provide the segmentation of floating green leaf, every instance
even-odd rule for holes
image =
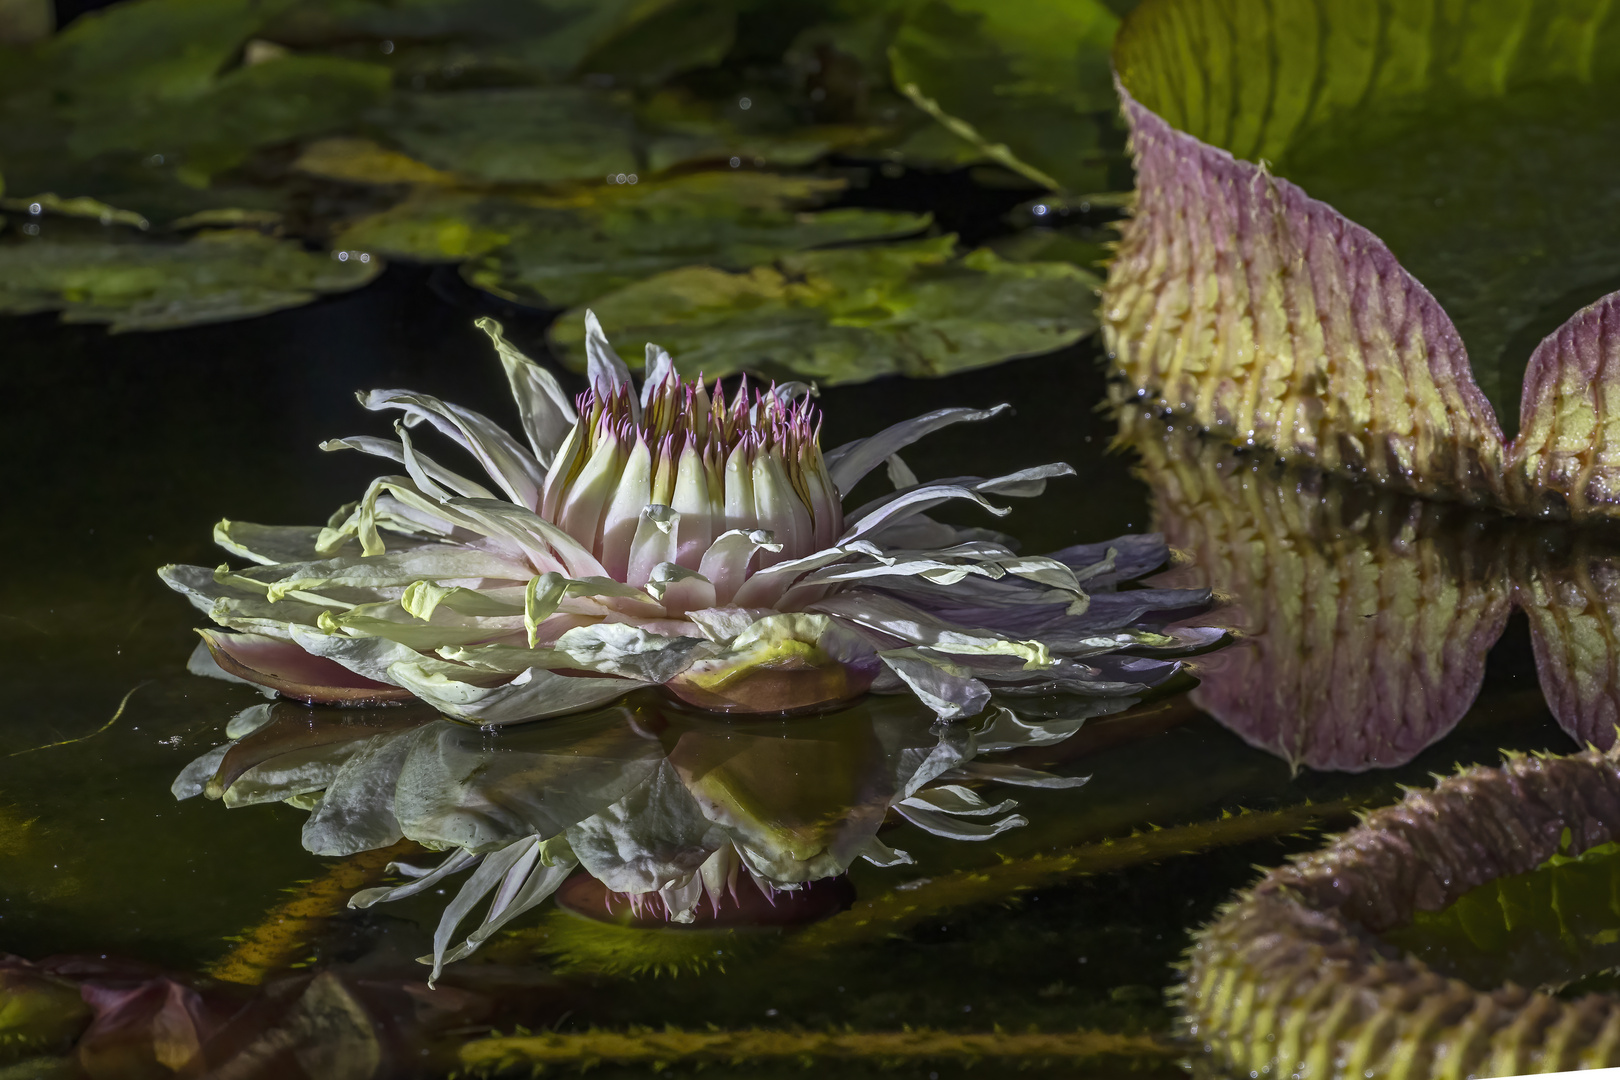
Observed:
[[[402,95],[373,122],[386,139],[414,157],[430,165],[484,181],[538,183],[588,179],[637,171],[635,119],[628,109],[607,96],[581,87],[547,87],[428,92]]]
[[[1106,187],[1109,152],[1103,141],[1114,105],[1107,52],[1119,19],[1098,0],[928,0],[913,7],[890,47],[894,84],[971,140],[982,141],[987,156],[1044,183],[1084,192]]]
[[[859,382],[884,375],[937,376],[1063,347],[1094,329],[1094,278],[1084,270],[1064,263],[1010,263],[985,250],[954,258],[954,236],[886,246],[806,252],[739,274],[697,265],[663,273],[605,296],[592,304],[611,338],[655,342],[672,351],[683,374],[717,376],[746,368],[774,375],[790,374],[827,383]],[[582,312],[568,312],[554,323],[553,340],[571,363],[583,367]]]
[[[571,218],[565,227],[531,228],[519,232],[511,243],[465,269],[469,282],[505,297],[562,304],[579,304],[653,274],[693,263],[738,271],[792,252],[825,245],[919,232],[929,224],[926,215],[859,209],[837,209],[811,213],[792,208],[842,187],[837,182],[741,173],[696,174],[648,188],[644,198],[603,197]]]
[[[202,93],[184,101],[165,102],[142,109],[109,108],[81,117],[67,140],[71,152],[83,159],[120,150],[142,158],[155,154],[179,166],[182,179],[201,185],[216,173],[240,163],[256,147],[350,127],[365,110],[380,103],[389,89],[390,73],[379,65],[333,58],[285,56],[228,72]]]
[[[299,49],[317,49],[387,62],[402,78],[503,78],[517,83],[561,81],[581,69],[598,70],[590,59],[615,49],[644,22],[683,5],[678,0],[318,0],[304,0],[268,24],[263,31],[264,38]]]
[[[64,321],[109,323],[112,331],[160,329],[243,318],[303,304],[326,292],[346,291],[368,282],[382,266],[379,259],[339,261],[330,255],[306,253],[297,242],[275,240],[252,230],[221,230],[202,233],[183,243],[157,243],[107,235],[75,235],[65,227],[55,227],[39,237],[17,237],[0,244],[0,314],[22,314],[61,309]]]
[[[926,215],[845,208],[809,214],[801,209],[843,189],[842,181],[728,170],[684,175],[667,180],[617,184],[523,196],[423,187],[398,206],[354,223],[337,237],[337,247],[431,261],[482,257],[464,267],[464,275],[475,286],[522,302],[561,305],[581,303],[658,272],[694,263],[741,270],[808,247],[916,233],[929,224]]]

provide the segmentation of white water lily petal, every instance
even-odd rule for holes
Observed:
[[[963,657],[1008,656],[1021,660],[1024,670],[1052,669],[1058,662],[1040,639],[1017,640],[977,631],[961,629],[897,598],[880,593],[851,591],[833,595],[808,606],[810,610],[835,615],[853,625],[867,628],[896,639],[942,653]]]
[[[345,762],[359,749],[359,742],[350,742],[307,747],[276,756],[249,769],[236,779],[224,793],[221,801],[230,808],[282,801],[290,797],[322,791],[332,782]]]
[[[968,487],[957,485],[925,485],[910,490],[867,513],[854,515],[854,521],[840,538],[841,542],[875,536],[887,527],[947,502],[960,499],[974,502],[995,516],[1003,517],[1011,512],[1010,508],[996,506],[980,493]]]
[[[501,640],[521,631],[521,616],[496,619],[477,620],[467,625],[446,625],[443,616],[438,624],[409,621],[412,617],[397,603],[366,605],[337,616],[325,613],[318,620],[316,628],[325,633],[355,638],[378,637],[404,645],[424,655],[444,647],[484,643]]]
[[[737,590],[745,581],[747,568],[756,551],[763,549],[782,550],[771,533],[765,530],[747,530],[733,529],[720,534],[704,554],[698,571],[715,586],[718,605],[731,605]]]
[[[1010,764],[975,761],[967,761],[941,775],[951,779],[991,781],[1013,785],[1044,789],[1070,789],[1082,786],[1088,782],[1090,777],[1068,777]]]
[[[508,559],[465,545],[435,544],[364,558],[338,558],[314,562],[250,568],[231,574],[232,583],[244,588],[260,587],[271,602],[298,593],[310,594],[319,590],[371,590],[402,588],[418,580],[478,582],[486,579],[523,581],[529,575]],[[375,592],[363,600],[352,599],[354,594],[341,598],[351,603],[391,599]]]
[[[319,527],[294,526],[290,527],[269,526],[223,519],[215,525],[213,536],[215,543],[237,557],[265,565],[287,562],[313,561],[321,557],[316,550],[316,543],[321,531]]]
[[[650,578],[653,570],[660,563],[674,562],[678,553],[678,532],[681,515],[666,505],[646,505],[641,511],[631,547],[626,581],[633,586],[644,586]]]
[[[590,551],[567,533],[533,513],[498,500],[450,500],[446,506],[464,516],[478,531],[512,541],[528,555],[534,572],[561,570],[573,578],[606,577],[606,570]]]
[[[249,707],[236,714],[227,724],[225,732],[228,739],[238,740],[269,723],[275,716],[273,703],[264,703]]]
[[[673,562],[664,562],[655,566],[645,586],[648,593],[660,602],[668,614],[677,615],[691,610],[712,608],[716,601],[716,591],[712,582],[701,574]]]
[[[645,364],[643,374],[643,383],[639,398],[641,407],[644,411],[648,406],[653,392],[670,379],[674,373],[674,364],[670,352],[649,341],[645,347]]]
[[[426,421],[469,451],[485,469],[489,476],[516,503],[532,511],[538,507],[545,471],[533,454],[487,417],[472,410],[444,402],[435,397],[404,390],[374,390],[356,397],[367,410],[399,409],[405,411],[408,424]]]
[[[910,865],[915,863],[915,859],[903,850],[891,848],[873,835],[857,852],[857,856],[879,867],[886,868],[902,865]]]
[[[464,958],[473,952],[514,918],[532,909],[550,897],[573,872],[577,864],[570,857],[549,863],[545,862],[547,843],[541,843],[538,864],[532,867],[514,867],[508,874],[508,881],[522,868],[528,870],[516,891],[508,897],[502,895],[492,906],[491,914],[462,944],[443,956],[443,963],[447,964]],[[498,903],[499,911],[494,910]]]
[[[358,675],[377,682],[400,686],[389,672],[395,663],[432,664],[433,658],[397,641],[375,636],[353,636],[343,633],[329,633],[301,626],[290,627],[291,640],[310,654],[332,660]]]
[[[611,346],[594,311],[587,310],[585,316],[585,346],[587,357],[587,379],[600,398],[606,398],[624,392],[629,396],[633,418],[639,425],[641,418],[641,399],[634,389],[628,367]]]
[[[569,827],[564,834],[581,865],[611,891],[630,893],[654,892],[689,880],[727,840],[724,832],[707,818],[667,758],[645,782],[602,811]]]
[[[402,436],[400,441],[368,436],[357,436],[328,440],[319,444],[321,450],[330,452],[342,449],[351,449],[386,459],[405,466],[413,481],[424,493],[440,499],[451,497],[451,493],[465,497],[494,498],[494,494],[482,485],[443,466],[408,446],[408,434],[401,424],[396,423],[396,431]]]
[[[608,574],[621,580],[627,580],[632,551],[642,513],[652,500],[653,470],[652,452],[639,433],[616,477],[614,490],[604,510],[598,530],[600,534],[600,559]]]
[[[532,361],[506,339],[500,322],[486,316],[475,320],[475,325],[487,333],[496,347],[519,411],[520,420],[534,455],[542,467],[550,469],[558,449],[577,421],[577,415],[572,403],[555,376]]]
[[[755,520],[777,522],[773,537],[783,545],[782,552],[762,553],[759,560],[763,569],[783,560],[783,552],[814,551],[814,528],[808,508],[792,485],[780,456],[772,453],[758,453],[753,460],[752,490]]]
[[[313,626],[324,607],[293,600],[272,604],[261,595],[216,579],[216,570],[197,566],[172,565],[159,568],[159,577],[170,589],[180,593],[198,609],[223,625],[231,625],[223,619],[241,618],[266,621],[272,627],[258,632],[284,640],[290,639],[287,624],[295,622]]]
[[[431,620],[435,611],[441,606],[462,615],[495,618],[520,618],[526,613],[522,589],[474,589],[461,586],[442,586],[428,579],[421,579],[406,587],[399,601],[403,610],[416,618],[426,621]]]
[[[920,481],[916,474],[898,454],[891,454],[886,460],[886,473],[892,487],[896,490],[900,490],[918,485]]]
[[[642,628],[623,623],[602,623],[569,630],[558,638],[555,648],[572,659],[578,668],[617,675],[647,683],[665,683],[713,647],[702,638],[672,637],[650,633]]]
[[[929,656],[915,649],[902,649],[878,653],[882,660],[915,694],[943,720],[951,721],[979,714],[989,702],[991,693],[987,685],[971,675],[968,670],[939,657]]]
[[[952,500],[965,499],[975,502],[997,516],[1005,516],[1010,510],[991,504],[985,495],[994,494],[1018,497],[1041,493],[1046,479],[1074,474],[1072,467],[1064,463],[1052,463],[991,478],[957,478],[947,481],[934,481],[885,496],[865,505],[850,515],[851,524],[846,530],[843,540],[872,536],[896,523]]]
[[[715,607],[704,609],[697,609],[686,612],[685,617],[696,625],[710,641],[728,645],[738,635],[760,620],[777,613],[772,609],[763,608]]]
[[[537,836],[530,836],[488,853],[442,914],[433,939],[433,953],[420,961],[433,965],[428,986],[433,986],[441,973],[451,938],[475,905],[497,887],[510,869],[524,858],[535,859],[540,841]]]
[[[971,789],[958,784],[941,784],[920,790],[908,798],[901,800],[897,805],[934,811],[959,816],[989,816],[1006,813],[1018,807],[1017,800],[1007,799],[995,804],[988,803]]]
[[[227,743],[212,749],[190,762],[180,773],[171,785],[171,793],[176,800],[182,801],[203,794],[207,781],[216,774],[225,755],[231,747],[232,743]]]
[[[381,903],[404,898],[425,891],[451,875],[481,860],[484,856],[480,853],[458,849],[453,851],[436,867],[424,874],[413,874],[414,880],[403,885],[375,887],[359,891],[350,897],[347,907],[361,909]],[[404,872],[403,864],[390,864],[390,871]]]
[[[930,834],[948,839],[974,841],[990,839],[1013,828],[1028,825],[1028,819],[1017,813],[987,824],[965,821],[956,816],[916,806],[908,802],[895,805],[896,813]]]
[[[325,795],[302,827],[303,848],[317,855],[338,857],[390,846],[403,838],[403,831],[394,812],[394,790],[408,754],[415,743],[416,731],[382,733],[362,742],[326,788]]]
[[[840,493],[845,496],[875,467],[903,448],[936,431],[956,423],[984,421],[1010,411],[1010,406],[1004,404],[988,409],[950,408],[936,410],[892,426],[872,436],[849,443],[829,451],[825,456],[831,479]]]
[[[271,698],[275,697],[275,692],[224,670],[218,663],[205,640],[199,640],[188,659],[187,666],[188,673],[245,686],[249,686]],[[286,639],[285,626],[282,633],[276,640]],[[228,726],[227,736],[233,738],[239,737],[231,734]]]
[[[605,577],[595,577],[584,579],[570,579],[555,573],[541,574],[529,582],[525,592],[524,622],[530,647],[535,649],[539,642],[540,626],[557,612],[563,603],[572,599],[616,600],[629,602],[633,610],[639,607],[640,613],[650,618],[664,614],[663,608],[648,592]]]
[[[491,687],[458,680],[445,672],[446,665],[433,666],[416,663],[395,663],[389,670],[389,681],[405,688],[448,715],[483,725],[496,725],[557,716],[609,702],[645,684],[631,679],[561,676],[540,668],[529,668],[504,684]]]

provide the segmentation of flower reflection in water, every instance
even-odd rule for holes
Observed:
[[[985,781],[1059,789],[1085,781],[977,759],[982,753],[1055,742],[1073,732],[1079,721],[1028,722],[998,708],[973,722],[945,725],[907,699],[871,699],[857,707],[817,716],[736,726],[706,715],[643,701],[627,703],[542,724],[483,731],[446,720],[375,720],[407,714],[397,709],[361,714],[265,704],[246,710],[228,728],[234,740],[195,760],[173,784],[177,798],[206,793],[234,806],[283,800],[312,809],[303,831],[303,846],[320,855],[348,855],[409,839],[448,855],[434,867],[395,865],[409,882],[358,892],[350,906],[365,907],[433,890],[463,870],[471,873],[446,908],[433,940],[433,977],[556,892],[578,870],[590,878],[570,887],[568,906],[609,917],[626,912],[688,926],[746,906],[783,906],[778,923],[832,913],[848,900],[841,886],[813,885],[842,876],[857,859],[892,867],[912,861],[878,836],[891,814],[939,837],[984,840],[1025,823],[1012,799],[987,800],[971,786]],[[460,925],[486,900],[488,907],[474,930],[458,942]]]
[[[323,528],[283,528],[221,521],[215,538],[251,568],[166,566],[162,576],[228,632],[206,631],[193,670],[233,675],[309,703],[364,704],[420,698],[450,716],[486,725],[561,715],[604,704],[639,686],[662,684],[690,703],[719,712],[782,713],[833,705],[867,691],[914,693],[945,720],[975,716],[997,695],[1028,698],[1060,693],[1118,700],[1162,681],[1178,667],[1167,656],[1213,644],[1220,631],[1164,626],[1208,599],[1205,590],[1117,590],[1165,559],[1158,537],[1132,537],[1035,556],[1018,555],[1005,535],[933,521],[926,512],[956,500],[1005,515],[990,496],[1033,496],[1073,469],[1057,463],[997,476],[919,482],[898,453],[919,439],[956,423],[990,420],[1005,409],[943,408],[822,454],[819,415],[803,384],[731,392],[679,377],[668,354],[650,344],[641,388],[588,316],[589,390],[571,404],[554,377],[515,350],[487,319],[522,418],[527,447],[478,413],[412,391],[374,390],[360,399],[369,410],[402,410],[397,441],[366,436],[327,442],[397,462],[407,474],[382,476]],[[460,475],[416,450],[411,432],[426,422],[481,465],[489,484]],[[841,501],[878,466],[885,466],[895,488],[846,514]]]

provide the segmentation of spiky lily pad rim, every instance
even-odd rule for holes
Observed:
[[[1620,753],[1591,750],[1575,756],[1511,755],[1500,768],[1472,767],[1373,813],[1329,845],[1270,872],[1197,935],[1187,957],[1184,982],[1176,990],[1186,1034],[1239,1070],[1257,1075],[1326,1077],[1507,1075],[1620,1065],[1620,1000],[1600,994],[1569,1002],[1509,984],[1486,992],[1445,976],[1377,939],[1375,934],[1409,922],[1419,910],[1440,910],[1480,884],[1534,869],[1560,850],[1575,854],[1620,838]]]

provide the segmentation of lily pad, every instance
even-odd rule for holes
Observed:
[[[540,183],[599,178],[638,170],[635,123],[631,111],[608,96],[583,87],[533,87],[402,94],[388,110],[373,117],[373,125],[401,150],[434,167],[484,181]]]
[[[1575,856],[1556,854],[1535,870],[1498,879],[1467,892],[1442,911],[1419,911],[1411,924],[1385,934],[1385,938],[1442,971],[1486,987],[1510,979],[1521,984],[1555,988],[1585,974],[1620,966],[1620,847],[1609,842]]]
[[[103,153],[122,151],[143,159],[152,156],[182,170],[181,178],[200,186],[215,174],[242,162],[254,148],[350,127],[366,109],[380,104],[389,90],[390,73],[379,65],[333,58],[286,56],[228,72],[197,96],[132,108],[103,108],[79,117],[67,144],[76,156],[87,159]]]
[[[1417,2],[1371,5],[1349,0],[1280,7],[1257,0],[1171,0],[1138,8],[1120,32],[1115,58],[1124,89],[1174,128],[1288,179],[1374,234],[1432,295],[1459,331],[1476,379],[1500,419],[1511,429],[1525,364],[1536,342],[1582,306],[1620,284],[1620,125],[1611,106],[1620,83],[1615,46],[1620,40],[1620,12],[1605,6],[1514,0],[1446,7]]]
[[[512,242],[464,268],[464,276],[476,286],[513,299],[562,305],[581,303],[657,273],[692,264],[739,271],[803,249],[921,232],[930,222],[925,214],[846,208],[810,213],[792,207],[841,186],[834,182],[741,173],[694,174],[663,185],[648,185],[645,197],[603,199],[571,217],[566,226],[520,230]]]
[[[336,238],[338,247],[430,261],[476,258],[462,272],[473,285],[521,302],[562,306],[584,302],[659,272],[694,263],[739,270],[806,248],[920,232],[930,221],[925,215],[860,209],[841,209],[812,213],[800,209],[843,190],[842,181],[728,170],[651,181],[625,182],[521,197],[423,187],[398,206],[354,223]]]
[[[995,159],[1048,186],[1088,192],[1106,187],[1109,158],[1118,154],[1104,140],[1114,109],[1108,54],[1119,18],[1098,0],[928,0],[912,8],[889,49],[894,83],[955,128],[954,120]]]
[[[25,314],[60,309],[64,321],[108,323],[112,332],[163,329],[244,318],[307,303],[322,293],[344,291],[364,285],[382,268],[380,259],[339,261],[330,255],[306,252],[297,242],[272,239],[254,230],[205,231],[182,243],[151,242],[109,234],[75,233],[66,226],[53,226],[37,237],[15,236],[0,244],[0,314]]]
[[[637,27],[683,8],[680,0],[383,0],[305,0],[270,22],[261,33],[268,40],[299,49],[316,49],[388,63],[402,79],[465,80],[500,78],[520,83],[561,81],[581,70],[600,70],[592,59],[634,43]],[[679,50],[666,50],[664,62],[679,68],[671,59]]]
[[[663,273],[598,299],[592,306],[613,339],[656,342],[671,351],[682,374],[715,377],[744,369],[814,379],[829,384],[859,382],[885,375],[938,376],[1061,348],[1093,330],[1096,278],[1069,263],[1011,263],[984,249],[957,258],[953,235],[901,244],[805,252],[739,274],[697,265]],[[555,322],[551,338],[569,364],[584,368],[583,312],[570,311]]]

